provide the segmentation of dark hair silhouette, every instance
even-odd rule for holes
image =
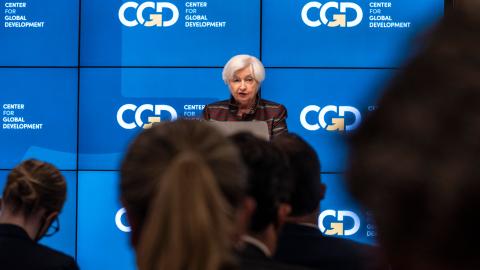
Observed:
[[[290,170],[292,175],[294,188],[292,193],[290,202],[292,209],[291,216],[300,216],[312,213],[319,207],[320,200],[323,198],[323,188],[321,187],[320,168],[320,161],[315,151],[306,141],[296,134],[290,133],[285,133],[273,139],[273,144],[283,151],[286,155],[290,164]]]
[[[33,159],[29,159],[16,166],[9,174],[7,178],[7,182],[2,195],[4,204],[10,206],[10,211],[15,214],[18,213],[27,216],[41,209],[45,209],[46,214],[61,210],[66,199],[66,183],[64,177],[56,167],[49,163]]]
[[[369,116],[351,139],[350,163],[347,177],[351,190],[355,197],[371,210],[377,223],[379,240],[384,247],[395,269],[434,268],[441,266],[447,269],[474,269],[479,263],[476,247],[480,241],[475,213],[480,207],[480,167],[478,163],[480,153],[480,25],[478,20],[467,14],[452,12],[427,39],[427,43],[422,50],[395,79],[380,101],[378,110]]]
[[[250,133],[242,133],[235,134],[230,137],[239,150],[247,167],[248,173],[248,189],[247,194],[256,200],[256,208],[252,216],[250,223],[249,230],[256,233],[264,231],[268,225],[272,224],[277,225],[278,213],[278,207],[280,203],[289,202],[292,185],[290,176],[288,170],[288,162],[285,156],[280,150],[270,143],[266,141],[256,137]]]
[[[137,251],[137,260],[139,269],[162,269],[181,270],[185,269],[210,270],[222,269],[232,264],[231,252],[234,209],[238,207],[245,193],[245,178],[243,164],[237,151],[230,141],[213,128],[204,123],[196,121],[180,120],[175,122],[162,123],[141,133],[130,146],[121,167],[121,197],[126,207],[128,216],[136,221],[140,235]]]

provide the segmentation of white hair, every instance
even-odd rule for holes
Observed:
[[[231,80],[236,72],[249,66],[250,66],[253,75],[255,80],[260,84],[262,83],[265,78],[265,70],[263,64],[255,57],[250,55],[246,55],[242,54],[243,55],[237,55],[231,58],[224,66],[222,74],[222,78],[227,85],[230,79]]]

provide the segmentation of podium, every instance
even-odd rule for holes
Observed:
[[[271,140],[270,139],[270,134],[268,128],[267,123],[263,121],[205,121],[210,125],[211,125],[220,131],[227,136],[237,133],[242,132],[249,132],[258,137],[267,141]]]

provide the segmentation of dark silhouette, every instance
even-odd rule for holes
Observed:
[[[480,168],[479,163],[480,147],[480,22],[474,10],[464,13],[460,10],[453,10],[426,39],[422,49],[396,78],[380,100],[378,110],[371,114],[351,139],[350,163],[347,177],[352,194],[366,207],[372,211],[377,227],[378,239],[385,251],[394,270],[439,269],[480,269],[477,245],[480,241],[477,229],[476,211],[480,208]]]

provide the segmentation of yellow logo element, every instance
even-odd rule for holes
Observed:
[[[159,123],[161,122],[161,118],[159,117],[148,117],[148,123],[143,126],[143,129],[147,129],[151,128],[154,124]]]
[[[162,14],[151,14],[150,17],[150,21],[148,21],[143,25],[147,27],[158,26],[162,26]]]
[[[334,21],[328,23],[328,26],[331,27],[346,27],[346,15],[342,14],[335,14],[334,16],[333,14]]]
[[[345,119],[343,118],[332,118],[332,125],[328,125],[326,129],[328,131],[344,131],[345,129]]]
[[[330,225],[331,229],[325,231],[324,234],[329,235],[343,235],[344,232],[343,223],[331,223]]]

